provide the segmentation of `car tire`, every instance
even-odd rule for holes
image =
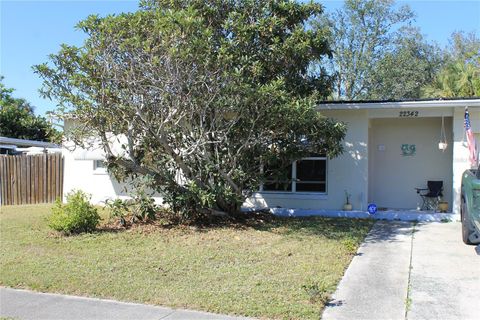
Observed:
[[[462,196],[461,207],[461,212],[462,232],[462,239],[465,244],[469,245],[474,244],[469,240],[469,236],[475,231],[471,229],[470,222],[469,222],[467,218],[468,216],[466,210],[466,203],[464,198]]]

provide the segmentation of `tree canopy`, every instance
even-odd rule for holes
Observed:
[[[435,45],[427,43],[418,28],[404,27],[400,31],[400,35],[394,42],[392,51],[386,52],[384,56],[379,59],[371,73],[367,77],[367,88],[364,97],[370,99],[382,100],[389,99],[413,99],[422,97],[422,87],[429,84],[433,81],[441,66],[442,60],[439,48]]]
[[[321,17],[315,22],[314,27],[322,29],[328,27],[330,31],[329,38],[333,52],[333,59],[328,61],[330,66],[329,70],[334,73],[335,77],[332,96],[334,100],[345,99],[349,100],[369,98],[371,78],[378,66],[380,60],[385,59],[386,54],[392,51],[396,39],[399,35],[397,29],[409,23],[413,17],[412,12],[407,5],[395,10],[393,0],[346,0],[342,8],[337,10],[329,15]]]
[[[324,28],[306,28],[311,19],[323,13],[319,4],[276,0],[264,1],[143,0],[137,12],[105,17],[91,16],[77,25],[88,35],[83,47],[63,45],[59,53],[51,55],[49,62],[35,68],[44,79],[43,95],[59,100],[61,107],[59,113],[76,121],[75,130],[69,131],[69,137],[79,145],[85,145],[85,137],[97,136],[107,155],[108,167],[119,179],[140,177],[156,190],[164,193],[164,199],[174,211],[183,215],[209,215],[217,211],[235,214],[244,200],[271,172],[261,171],[262,167],[275,171],[280,165],[313,153],[321,153],[333,157],[341,154],[345,125],[319,115],[315,106],[317,100],[330,94],[331,79],[323,68],[310,66],[331,54]],[[115,152],[115,143],[121,144],[122,152]]]
[[[480,96],[480,40],[474,32],[467,34],[461,32],[456,32],[452,34],[449,48],[445,49],[443,66],[437,74],[431,83],[423,88],[423,96],[428,98],[431,97],[467,97]]]
[[[420,29],[412,26],[414,14],[408,6],[396,6],[395,0],[345,0],[343,7],[326,16],[322,16],[314,22],[314,27],[323,28],[327,25],[330,30],[329,41],[333,50],[333,58],[325,61],[329,70],[335,77],[333,84],[333,92],[329,99],[340,100],[372,100],[421,98],[422,92],[421,88],[431,83],[442,65],[442,58],[441,51],[437,45],[427,42],[421,33]]]
[[[40,141],[59,142],[61,141],[61,133],[55,130],[52,126],[45,118],[34,114],[34,109],[26,100],[19,98],[14,98],[12,94],[14,90],[10,88],[6,88],[2,82],[3,78],[0,78],[0,136],[22,139],[36,140]]]

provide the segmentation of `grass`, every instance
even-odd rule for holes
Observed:
[[[360,243],[372,225],[372,221],[322,218],[296,219],[276,219],[271,222],[243,228],[223,227],[201,229],[189,228],[134,228],[126,231],[110,232],[100,231],[92,234],[64,237],[52,232],[46,224],[45,217],[49,214],[51,206],[46,205],[2,207],[0,214],[0,284],[4,286],[27,288],[40,291],[107,298],[220,313],[279,319],[318,319],[328,295],[332,293]]]

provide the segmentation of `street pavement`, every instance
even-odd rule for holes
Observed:
[[[108,300],[44,293],[0,287],[0,316],[9,318],[25,320],[58,320],[105,320],[112,319],[119,320],[128,319],[175,320],[183,319],[200,320],[218,320],[222,319],[231,320],[248,319],[246,318],[234,317],[203,312],[187,310],[181,310],[155,306],[121,302]]]

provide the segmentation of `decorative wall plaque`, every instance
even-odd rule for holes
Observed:
[[[402,152],[402,156],[414,156],[416,152],[416,145],[414,144],[402,144],[401,148]]]

